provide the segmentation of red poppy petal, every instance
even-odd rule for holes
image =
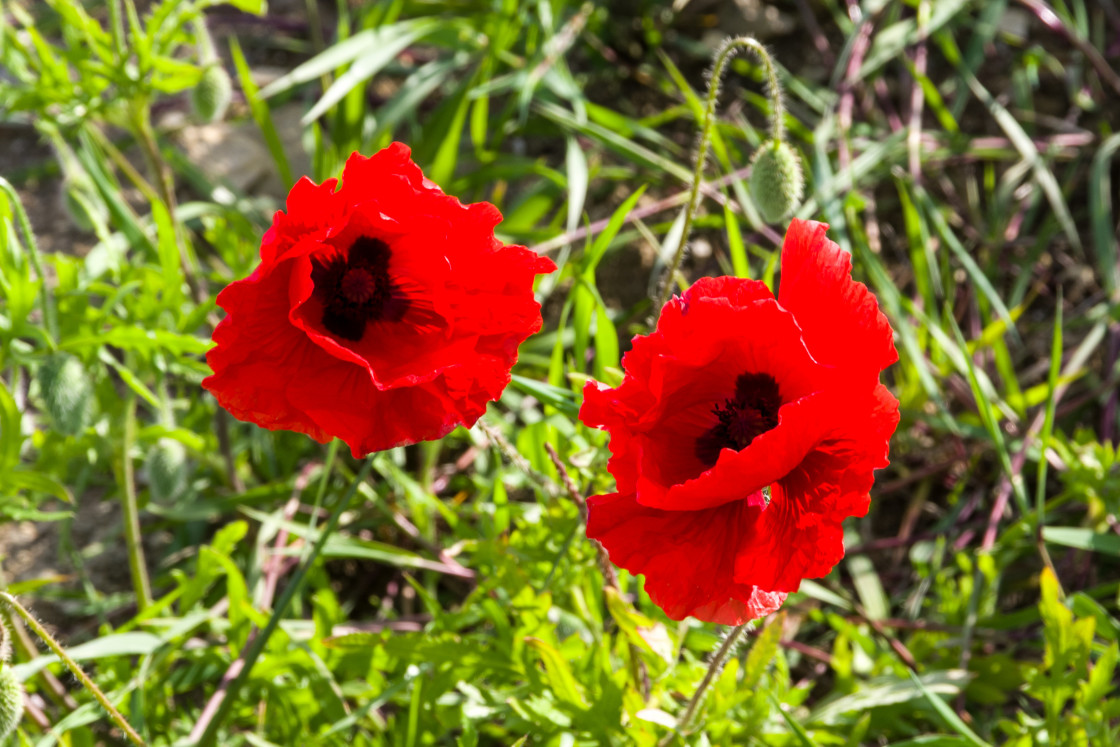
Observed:
[[[398,179],[413,189],[441,193],[439,188],[425,179],[421,170],[411,159],[411,149],[401,142],[394,142],[367,158],[356,151],[349,157],[344,167],[343,184],[347,190],[364,198],[378,199],[400,192],[400,185],[393,183],[392,179]]]
[[[889,440],[899,421],[899,403],[884,385],[878,384],[867,397],[853,397],[848,399],[837,417],[839,424],[807,457],[801,466],[799,473],[791,475],[791,490],[796,489],[796,481],[833,486],[829,500],[817,508],[821,511],[830,513],[839,520],[851,516],[865,516],[869,506],[869,493],[874,483],[874,471],[888,466]]]
[[[485,402],[500,395],[506,370],[498,363],[497,382],[476,375],[437,377],[425,387],[404,387],[379,392],[365,363],[328,353],[302,329],[288,322],[287,286],[290,277],[309,276],[309,259],[301,257],[285,262],[263,280],[258,275],[232,284],[219,295],[219,303],[231,311],[214,332],[217,346],[208,352],[208,361],[216,373],[202,382],[234,416],[268,428],[301,431],[323,443],[336,436],[348,444],[356,457],[416,441],[443,437],[460,424],[473,424],[485,409]]]
[[[670,617],[678,620],[688,616],[714,623],[736,625],[771,613],[783,603],[786,595],[738,583],[733,578],[735,548],[751,541],[753,527],[757,521],[759,507],[740,502],[705,511],[685,512],[666,512],[641,506],[633,496],[616,493],[589,498],[588,536],[601,542],[616,565],[646,577],[645,587],[651,598]]]
[[[865,286],[851,279],[851,257],[826,236],[827,224],[793,219],[786,234],[782,248],[780,285],[778,299],[782,306],[792,312],[801,328],[805,343],[816,360],[828,365],[855,371],[865,371],[872,368],[876,373],[897,361],[898,357],[893,341],[893,333],[874,296]]]
[[[305,433],[321,442],[330,441],[330,436],[299,408],[291,405],[286,395],[292,381],[288,373],[293,368],[307,372],[306,365],[325,355],[299,330],[287,323],[287,267],[282,267],[265,277],[259,271],[246,279],[234,282],[219,294],[217,304],[230,311],[213,332],[216,346],[207,353],[207,362],[215,373],[203,380],[202,385],[216,397],[221,405],[237,418],[254,422],[265,428],[291,430]]]
[[[805,456],[800,465],[772,486],[771,502],[760,518],[754,543],[741,547],[735,566],[735,581],[787,592],[797,591],[802,578],[817,578],[828,574],[844,555],[842,523],[847,517],[866,515],[875,470],[887,466],[888,441],[898,422],[897,400],[880,384],[867,398],[853,397],[836,403],[832,409],[833,426],[824,440]]]
[[[689,391],[710,381],[725,388],[724,398],[734,393],[734,382],[739,375],[746,372],[770,374],[778,383],[783,401],[794,401],[822,387],[829,372],[815,362],[803,342],[798,324],[794,317],[771,298],[751,300],[739,306],[721,297],[693,296],[685,300],[669,302],[664,309],[655,334],[664,338],[661,346],[665,353],[654,356],[645,372],[651,393],[660,400],[661,410],[676,408],[665,398],[682,391]]]
[[[681,299],[685,308],[691,303],[704,299],[711,299],[730,306],[745,306],[755,301],[773,300],[774,296],[764,282],[755,280],[726,276],[705,277],[698,280],[683,293]]]
[[[366,368],[328,357],[326,362],[321,361],[315,371],[315,387],[294,386],[289,389],[288,396],[293,405],[302,411],[322,429],[347,443],[356,459],[372,452],[445,436],[463,421],[462,409],[448,396],[441,380],[424,387],[403,387],[382,392],[374,386]]]
[[[331,235],[333,228],[345,214],[346,208],[336,190],[337,179],[329,179],[318,185],[306,177],[302,177],[291,189],[286,202],[287,212],[278,211],[274,217],[273,224],[262,239],[261,252],[262,264],[267,267],[287,256],[287,250],[299,242],[309,240],[322,240]]]
[[[591,427],[605,428],[611,432],[610,446],[611,456],[608,465],[609,470],[615,478],[618,490],[632,493],[636,488],[640,455],[637,444],[630,431],[625,426],[624,413],[627,406],[619,396],[620,388],[612,388],[594,381],[587,381],[583,391],[584,398],[579,414],[580,420]]]
[[[640,418],[640,447],[644,457],[637,489],[638,500],[644,505],[665,510],[698,510],[745,498],[794,468],[822,434],[810,394],[823,385],[827,371],[810,358],[793,317],[772,299],[751,301],[742,307],[704,297],[691,299],[681,313],[670,313],[659,326],[666,346],[679,356],[659,355],[646,367],[650,392],[655,401]],[[696,457],[697,434],[681,420],[708,416],[709,427],[717,421],[711,407],[734,394],[736,378],[745,373],[768,374],[778,383],[783,402],[777,427],[760,435],[743,451],[725,450],[710,470]],[[729,336],[727,330],[750,329],[753,334]]]
[[[831,419],[826,411],[827,399],[818,395],[812,395],[783,406],[779,412],[779,422],[777,427],[756,437],[750,445],[739,451],[724,449],[714,467],[695,478],[672,486],[665,492],[663,501],[658,507],[668,510],[694,510],[713,507],[732,501],[741,500],[784,477],[799,465],[831,427]]]
[[[342,212],[337,192],[338,180],[330,177],[317,186],[310,178],[304,176],[299,179],[289,192],[285,203],[286,211],[285,216],[290,221],[301,225],[306,228],[332,225],[334,221]]]

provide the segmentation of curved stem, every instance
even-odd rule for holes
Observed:
[[[721,671],[742,636],[750,624],[749,622],[738,626],[729,631],[720,646],[711,659],[707,670],[697,689],[688,704],[684,713],[678,721],[676,733],[683,734],[688,733],[708,688]]]
[[[27,609],[22,606],[12,595],[6,592],[0,592],[0,600],[19,615],[24,621],[65,665],[84,687],[89,691],[105,710],[111,719],[125,734],[129,740],[138,747],[145,747],[145,743],[125,718],[112,704],[107,697],[93,681]]]
[[[659,311],[668,300],[687,245],[696,211],[699,206],[700,190],[710,142],[711,132],[715,122],[715,110],[726,63],[740,50],[750,50],[761,60],[766,72],[768,92],[771,104],[770,121],[773,141],[780,142],[784,135],[784,108],[780,86],[772,58],[761,43],[750,37],[736,37],[726,41],[716,53],[709,79],[708,91],[697,148],[693,174],[683,227],[677,248],[655,308]]]

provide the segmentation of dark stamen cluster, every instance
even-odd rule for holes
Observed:
[[[339,255],[325,261],[313,261],[312,273],[315,295],[323,302],[322,324],[327,330],[341,338],[352,341],[362,340],[368,322],[399,320],[407,310],[408,300],[393,283],[389,274],[390,248],[384,241],[368,236],[360,236],[351,246],[345,256]]]
[[[735,396],[715,405],[712,411],[719,421],[696,440],[695,453],[699,460],[708,467],[715,465],[722,449],[727,448],[738,450],[744,449],[759,435],[776,427],[778,419],[778,410],[782,404],[777,383],[772,377],[766,374],[745,373],[737,378]]]

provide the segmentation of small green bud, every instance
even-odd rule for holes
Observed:
[[[0,743],[4,742],[15,730],[22,718],[24,709],[23,688],[17,680],[11,667],[4,662],[0,662]]]
[[[800,159],[796,151],[783,141],[771,141],[759,147],[752,160],[752,168],[749,185],[751,195],[763,219],[770,223],[777,223],[790,214],[800,203],[803,195],[804,181]]]
[[[161,500],[168,500],[178,497],[186,488],[188,479],[187,458],[186,449],[179,441],[169,438],[161,438],[150,451],[144,463],[153,498]]]
[[[72,355],[65,353],[57,353],[50,356],[40,367],[37,374],[41,397],[56,429],[64,435],[76,435],[84,429],[91,419],[93,404],[93,388],[89,377],[80,361]]]
[[[191,101],[194,112],[201,121],[209,123],[217,121],[223,117],[232,97],[232,82],[226,70],[219,64],[211,64],[205,70],[200,81],[191,93]]]

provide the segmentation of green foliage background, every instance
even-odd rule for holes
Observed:
[[[1116,696],[1120,472],[1117,409],[1120,303],[1113,159],[1119,145],[1118,7],[1111,1],[824,0],[777,5],[789,23],[770,38],[787,92],[787,129],[806,166],[808,197],[796,214],[826,220],[891,319],[902,359],[886,376],[903,409],[889,469],[879,474],[869,517],[849,523],[848,557],[828,578],[806,583],[773,621],[758,627],[718,677],[695,724],[677,723],[720,635],[711,625],[667,620],[624,572],[621,594],[606,588],[574,505],[544,447],[552,443],[584,493],[610,490],[604,436],[574,418],[587,376],[614,383],[629,336],[649,330],[650,297],[679,233],[711,36],[727,19],[707,3],[476,0],[306,4],[286,27],[254,0],[213,8],[207,0],[7,2],[0,6],[0,127],[33,129],[55,156],[0,173],[0,522],[54,534],[66,575],[0,579],[31,608],[53,607],[56,633],[151,745],[184,745],[240,651],[269,623],[275,592],[349,488],[358,494],[220,725],[219,745],[449,744],[1101,745],[1120,742],[1120,700]],[[200,387],[219,288],[250,273],[276,201],[209,176],[159,123],[160,111],[183,110],[204,69],[203,14],[237,93],[230,116],[252,119],[284,183],[297,178],[271,113],[286,101],[300,104],[312,178],[337,176],[347,155],[405,140],[429,177],[465,200],[491,200],[503,210],[502,238],[550,253],[562,270],[539,285],[547,326],[524,345],[513,383],[480,425],[442,440],[372,456],[369,481],[343,449],[229,420]],[[718,182],[705,202],[684,276],[733,273],[774,282],[780,230],[761,223],[743,183],[751,154],[765,136],[766,103],[756,62],[736,59],[726,83],[707,177]],[[47,746],[124,743],[92,698],[26,635],[17,637],[14,669],[32,705],[12,743]],[[39,252],[19,196],[21,186],[58,178],[69,215],[96,238],[89,253]],[[82,547],[70,541],[79,506],[111,504],[112,542]],[[105,588],[88,568],[101,555],[133,563],[126,588]],[[286,72],[260,88],[253,68],[279,56]]]

